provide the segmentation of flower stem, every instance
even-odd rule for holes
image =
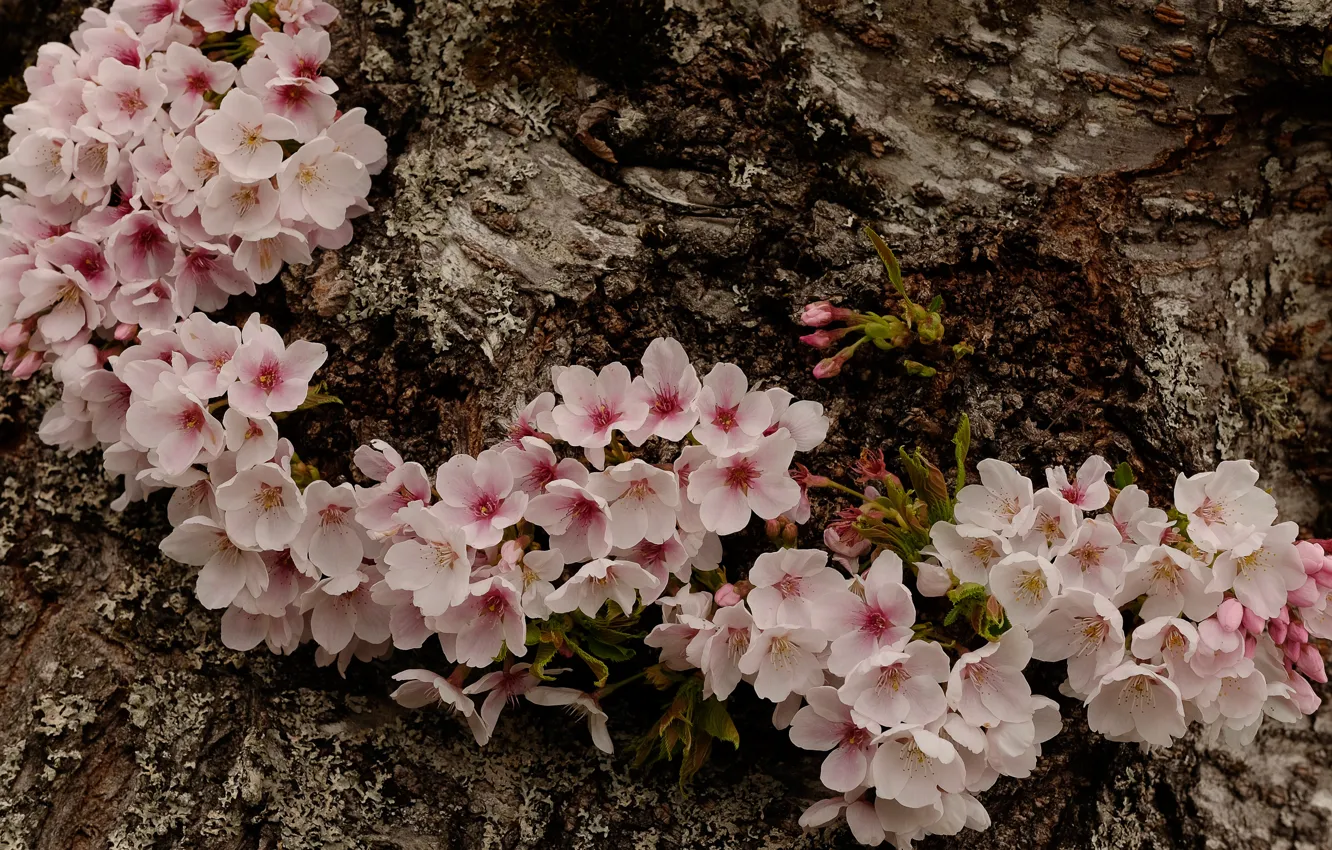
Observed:
[[[634,682],[645,677],[647,672],[647,667],[621,680],[604,686],[595,692],[594,696],[599,700],[604,698],[623,686]]]

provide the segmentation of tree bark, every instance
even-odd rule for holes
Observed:
[[[300,455],[339,480],[358,442],[381,437],[426,466],[493,441],[513,404],[547,388],[550,364],[638,359],[651,337],[673,334],[700,364],[732,359],[753,378],[823,402],[835,424],[814,462],[821,471],[845,470],[861,447],[919,446],[943,461],[959,413],[972,418],[975,458],[995,455],[1031,472],[1096,452],[1130,462],[1158,501],[1167,499],[1175,476],[1233,457],[1253,457],[1287,517],[1318,537],[1331,534],[1332,327],[1331,88],[1317,67],[1332,15],[1326,0],[1067,0],[360,0],[343,0],[330,63],[342,109],[363,105],[390,139],[391,159],[350,247],[321,255],[229,309],[235,317],[257,310],[283,330],[330,346],[322,377],[343,401],[283,422]],[[627,753],[663,706],[651,689],[621,689],[609,707],[618,756],[593,751],[577,721],[527,706],[511,710],[484,751],[450,717],[400,711],[387,699],[392,671],[443,662],[420,652],[337,671],[315,668],[309,647],[290,657],[231,653],[218,643],[218,616],[194,602],[191,571],[157,553],[167,526],[160,498],[115,515],[98,457],[62,458],[38,442],[35,425],[57,394],[47,378],[0,385],[0,848],[779,848],[853,846],[845,828],[802,836],[795,818],[820,793],[816,758],[791,746],[755,698],[736,697],[741,753],[719,752],[683,796],[670,769],[631,770]],[[1332,708],[1291,727],[1271,723],[1242,751],[1192,738],[1153,755],[1090,734],[1077,704],[1061,698],[1066,724],[1029,780],[1004,780],[982,797],[995,825],[924,847],[1332,848]],[[824,296],[859,309],[892,309],[896,299],[858,226],[873,223],[901,256],[916,300],[942,295],[948,343],[967,341],[976,352],[955,362],[945,349],[920,353],[939,374],[917,379],[884,352],[862,353],[840,378],[815,383],[793,319],[801,304]],[[83,5],[72,0],[2,0],[4,73],[19,75],[42,41],[66,39]],[[732,570],[762,542],[727,547]],[[821,501],[806,543],[837,505]]]

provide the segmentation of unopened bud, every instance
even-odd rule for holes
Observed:
[[[1311,607],[1317,603],[1322,594],[1317,581],[1313,576],[1309,576],[1301,587],[1293,591],[1289,591],[1287,605],[1299,608]]]
[[[781,534],[781,544],[788,547],[792,547],[796,544],[798,537],[798,526],[794,523],[789,521],[784,524]]]
[[[1242,626],[1247,633],[1254,634],[1260,634],[1264,629],[1266,621],[1250,609],[1245,608],[1242,619]]]
[[[1234,596],[1223,600],[1217,612],[1217,620],[1223,630],[1228,633],[1233,632],[1240,627],[1243,619],[1244,609],[1241,603]]]
[[[1319,683],[1324,683],[1328,682],[1324,659],[1316,646],[1310,643],[1306,643],[1301,650],[1300,656],[1296,663],[1297,668],[1310,679]]]
[[[716,604],[722,607],[728,607],[736,605],[744,600],[737,590],[734,584],[730,583],[726,583],[719,588],[714,595],[714,600]]]
[[[1253,635],[1246,635],[1244,645],[1244,654],[1246,658],[1252,658],[1256,650],[1256,637]]]
[[[31,335],[22,322],[15,322],[6,327],[0,334],[0,351],[11,352],[23,345],[29,340]]]
[[[25,379],[36,373],[40,368],[42,364],[42,357],[38,352],[32,351],[27,351],[15,364],[12,369],[12,377],[15,379]]]
[[[803,308],[800,317],[801,324],[811,327],[822,327],[834,321],[842,321],[852,317],[854,311],[844,308],[838,308],[826,300],[809,303]]]
[[[854,347],[846,347],[833,356],[820,361],[813,370],[813,374],[816,379],[822,379],[835,376],[840,373],[843,366],[854,354]]]
[[[1286,642],[1288,626],[1279,620],[1273,619],[1267,623],[1268,633],[1276,644],[1280,645]]]
[[[1328,589],[1332,589],[1332,568],[1326,567],[1313,577],[1320,588]]]
[[[1301,656],[1304,644],[1289,639],[1281,645],[1284,656],[1289,662],[1294,663],[1298,661]]]
[[[114,338],[119,341],[124,342],[134,338],[138,331],[138,325],[131,323],[122,322],[117,324],[113,332]]]
[[[833,330],[826,330],[822,329],[800,337],[799,341],[816,349],[826,349],[831,347],[842,339],[850,329],[840,328]]]
[[[1304,644],[1309,642],[1309,634],[1305,626],[1300,623],[1291,623],[1287,630],[1287,642],[1295,642],[1299,644]]]
[[[765,532],[768,539],[775,542],[779,539],[782,532],[782,525],[781,520],[777,518],[766,520],[765,527]]]

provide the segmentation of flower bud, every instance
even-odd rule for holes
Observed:
[[[37,352],[33,351],[29,351],[21,357],[13,368],[11,376],[15,379],[25,379],[36,373],[40,368],[42,364],[42,356]]]
[[[796,544],[798,537],[798,527],[795,523],[787,521],[783,526],[780,541],[782,545],[792,547]]]
[[[714,600],[716,604],[722,607],[728,607],[736,605],[743,601],[734,584],[728,582],[720,587],[714,595]]]
[[[1304,644],[1309,642],[1309,635],[1306,628],[1300,623],[1291,623],[1287,630],[1287,642],[1294,642],[1300,644]]]
[[[1303,647],[1296,665],[1298,669],[1312,680],[1319,683],[1327,683],[1327,678],[1324,660],[1315,645],[1306,643]]]
[[[31,335],[22,322],[15,322],[4,329],[0,334],[0,349],[8,353],[27,343]]]
[[[1318,572],[1322,569],[1325,556],[1322,547],[1310,541],[1300,541],[1295,544],[1306,574],[1311,575]]]
[[[1242,617],[1242,626],[1245,631],[1251,634],[1259,634],[1264,630],[1265,624],[1265,620],[1249,609],[1245,608]]]
[[[134,324],[122,322],[117,324],[114,330],[113,335],[116,340],[124,342],[129,340],[135,337],[138,331],[138,326]]]
[[[836,354],[819,362],[813,370],[813,374],[816,379],[821,379],[835,376],[840,373],[842,366],[854,355],[854,345],[842,349]]]
[[[1300,608],[1309,607],[1316,604],[1322,594],[1318,584],[1314,577],[1310,576],[1300,588],[1288,592],[1288,605]]]
[[[1298,661],[1302,654],[1302,647],[1306,645],[1289,639],[1282,644],[1281,648],[1285,657],[1290,663],[1294,663]]]
[[[812,333],[799,337],[799,341],[816,349],[825,349],[829,348],[844,336],[847,329],[839,329],[840,333],[836,331],[819,330]]]
[[[1274,642],[1278,644],[1283,644],[1286,642],[1288,626],[1279,620],[1273,619],[1267,623],[1268,632]]]
[[[1313,577],[1320,588],[1327,589],[1332,589],[1332,568],[1326,568]]]
[[[1252,635],[1248,635],[1245,637],[1244,648],[1244,654],[1246,658],[1252,658],[1256,651],[1256,638]]]
[[[782,532],[782,524],[779,518],[775,518],[765,521],[765,533],[769,540],[776,542],[779,538]]]
[[[1287,625],[1291,622],[1289,606],[1283,605],[1278,614],[1276,619]]]
[[[1243,619],[1244,609],[1241,603],[1233,596],[1223,601],[1217,611],[1217,620],[1224,631],[1230,633],[1239,628]]]
[[[830,302],[824,300],[807,304],[802,310],[799,320],[801,324],[811,327],[822,327],[833,321],[841,321],[849,318],[853,315],[852,311],[845,308],[834,307]]]

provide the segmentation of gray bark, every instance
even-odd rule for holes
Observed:
[[[1332,12],[1326,0],[1020,2],[814,0],[343,0],[332,62],[342,108],[365,105],[393,151],[352,245],[287,273],[233,313],[258,309],[286,332],[326,342],[332,356],[322,375],[346,404],[292,417],[283,430],[328,477],[346,476],[357,443],[383,437],[425,465],[487,444],[514,403],[543,389],[550,364],[637,358],[652,336],[674,334],[702,364],[724,359],[829,407],[835,426],[816,464],[844,470],[860,448],[919,444],[942,459],[959,412],[972,415],[978,456],[999,456],[1032,471],[1096,451],[1132,463],[1158,498],[1167,498],[1175,475],[1243,455],[1259,463],[1286,516],[1320,537],[1329,535],[1332,216],[1327,209],[1332,157],[1332,90],[1317,68]],[[114,515],[96,457],[61,458],[38,442],[35,425],[55,394],[49,382],[0,383],[0,848],[849,847],[845,829],[802,836],[795,819],[818,794],[817,759],[790,746],[755,700],[735,700],[744,743],[740,754],[720,753],[683,797],[670,770],[631,771],[628,756],[602,757],[572,719],[527,707],[510,711],[485,751],[444,715],[401,712],[386,698],[393,670],[440,661],[410,653],[338,673],[315,668],[308,648],[288,659],[222,649],[216,616],[193,602],[191,572],[156,552],[166,527],[160,500]],[[1064,699],[1066,726],[1030,780],[1004,780],[983,797],[995,827],[926,847],[1332,848],[1332,708],[1289,728],[1270,725],[1243,751],[1190,739],[1152,756],[1089,734],[1078,708]],[[861,356],[842,378],[816,384],[792,316],[817,296],[872,310],[894,300],[856,226],[872,222],[902,256],[913,295],[943,295],[948,336],[977,350],[931,379],[908,378],[889,356]],[[5,68],[12,74],[78,19],[74,0],[0,3]],[[614,697],[611,728],[622,754],[662,707],[652,691],[625,689]]]

